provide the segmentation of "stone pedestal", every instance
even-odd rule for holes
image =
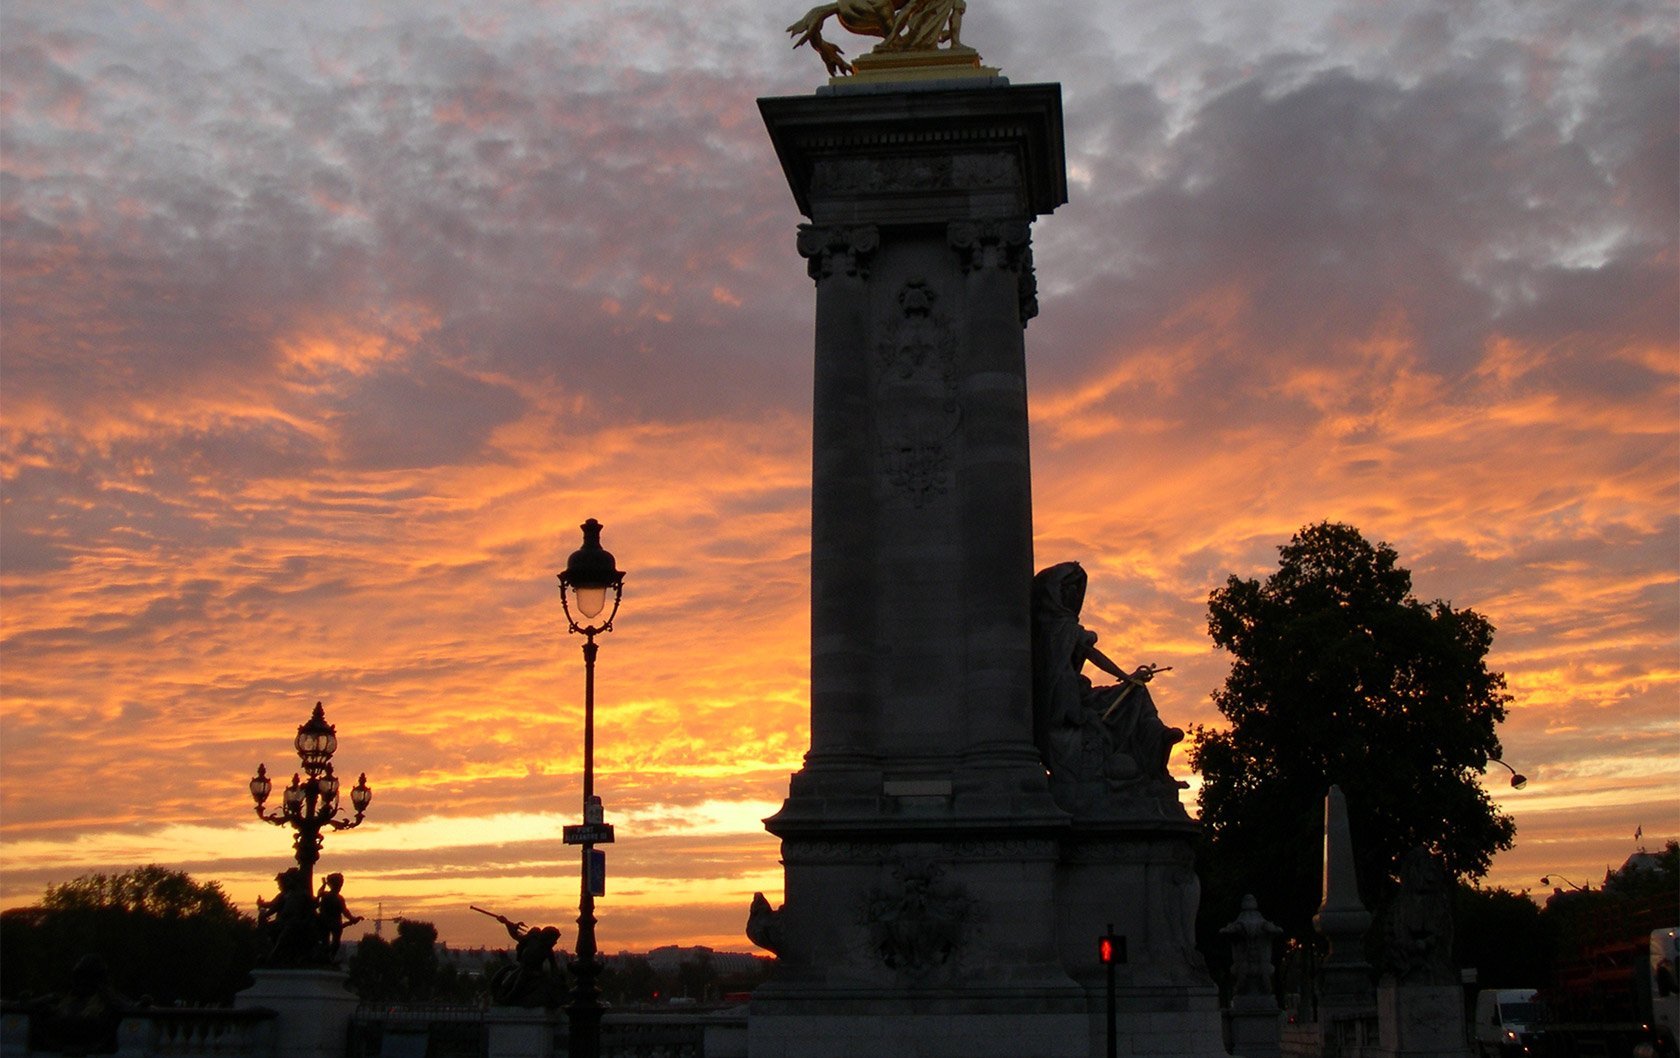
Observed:
[[[1225,1015],[1229,1033],[1230,1052],[1237,1058],[1281,1058],[1281,1037],[1285,1014],[1267,997],[1237,997]]]
[[[1454,985],[1400,985],[1384,982],[1376,990],[1380,1058],[1468,1058],[1462,989]]]
[[[1057,938],[1061,961],[1086,992],[1093,1057],[1106,1053],[1106,970],[1096,959],[1097,939],[1111,926],[1126,939],[1126,961],[1116,972],[1118,1051],[1127,1055],[1220,1055],[1225,1053],[1217,991],[1195,946],[1195,919],[1201,890],[1191,846],[1196,827],[1179,811],[1176,819],[1077,819],[1063,839],[1056,891]]]
[[[0,1058],[20,1058],[28,1053],[28,1039],[29,1015],[21,1011],[7,1011],[0,1014]]]
[[[551,1058],[554,1052],[554,1042],[563,1018],[559,1013],[535,1009],[508,1007],[493,1007],[485,1013],[487,1053],[491,1058]]]
[[[359,1000],[347,990],[347,975],[340,971],[324,969],[256,969],[252,973],[254,984],[235,996],[235,1009],[262,1008],[276,1011],[273,1058],[341,1058],[346,1052],[350,1020]]]

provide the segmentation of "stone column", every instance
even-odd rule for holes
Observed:
[[[872,713],[874,671],[875,605],[871,590],[878,524],[872,505],[873,467],[855,439],[870,434],[872,420],[868,361],[856,353],[866,346],[870,328],[867,280],[871,260],[881,241],[874,225],[802,226],[796,244],[817,287],[813,435],[811,743],[799,793],[877,795],[880,769],[873,756],[875,732]]]
[[[964,764],[969,773],[1008,769],[1027,775],[1044,767],[1031,742],[1031,696],[1030,582],[1032,575],[1032,531],[1024,326],[1036,309],[1028,220],[1020,218],[953,222],[946,232],[965,276],[969,354],[958,382],[966,424],[962,469],[962,518],[969,524],[986,526],[986,532],[968,543],[962,575],[965,598],[964,689],[973,722],[965,730]]]

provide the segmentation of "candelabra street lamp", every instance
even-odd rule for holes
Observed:
[[[1568,886],[1571,890],[1580,892],[1589,891],[1588,888],[1577,884],[1559,874],[1554,874],[1540,877],[1540,884],[1545,885],[1554,885],[1554,879]],[[1555,887],[1556,891],[1561,891],[1561,887]]]
[[[1512,788],[1520,790],[1524,788],[1528,781],[1528,776],[1518,772],[1509,764],[1499,758],[1489,758],[1490,763],[1497,764],[1511,772],[1510,784]]]
[[[313,912],[315,897],[313,870],[323,845],[323,829],[346,830],[361,824],[373,796],[364,772],[349,793],[354,818],[340,817],[340,785],[331,761],[337,747],[336,728],[325,720],[322,703],[317,702],[309,720],[298,728],[294,743],[302,768],[302,777],[296,772],[283,792],[280,810],[266,813],[265,805],[273,786],[262,763],[248,785],[259,818],[275,826],[290,826],[295,830],[294,845],[298,874],[290,892],[282,891],[270,907],[283,906],[288,899],[294,902],[293,920],[304,921],[304,912]],[[311,947],[301,935],[292,946],[277,943],[273,961],[308,961]],[[284,938],[288,923],[282,922],[276,924]]]
[[[569,1009],[569,1054],[574,1058],[598,1058],[600,1051],[600,1023],[603,1012],[597,982],[600,972],[595,937],[593,867],[596,844],[613,842],[612,826],[604,823],[601,801],[594,793],[593,774],[594,732],[594,670],[598,647],[594,637],[611,629],[621,600],[624,573],[618,570],[613,555],[600,546],[601,523],[592,518],[582,524],[583,545],[569,556],[565,571],[557,575],[569,633],[584,635],[585,699],[583,763],[583,824],[565,828],[565,843],[581,845],[580,898],[575,961],[570,965],[577,982]]]

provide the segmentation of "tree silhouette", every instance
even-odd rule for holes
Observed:
[[[248,983],[258,944],[254,920],[238,912],[217,883],[199,883],[183,872],[150,865],[112,875],[92,874],[49,887],[40,905],[0,912],[0,956],[4,961],[3,986],[6,997],[54,992],[67,987],[72,966],[83,954],[101,955],[110,970],[112,987],[133,999],[151,998],[155,1003],[227,1004]]]
[[[396,919],[396,939],[389,941],[375,934],[362,937],[347,965],[350,990],[363,1000],[373,1002],[464,1002],[475,998],[481,984],[440,959],[437,947],[438,930],[433,923],[415,919]]]
[[[1265,912],[1294,937],[1307,936],[1319,893],[1323,798],[1329,785],[1338,784],[1346,795],[1361,893],[1374,908],[1387,898],[1396,861],[1419,844],[1442,856],[1452,874],[1469,879],[1484,875],[1494,852],[1511,847],[1515,824],[1496,809],[1476,778],[1501,751],[1494,726],[1505,717],[1505,679],[1485,666],[1494,627],[1474,611],[1412,597],[1410,575],[1387,544],[1370,545],[1355,527],[1327,522],[1304,528],[1280,549],[1280,567],[1263,582],[1232,577],[1209,597],[1209,633],[1233,658],[1231,672],[1212,699],[1229,726],[1193,728],[1190,761],[1204,781],[1198,799],[1208,845],[1209,916],[1230,918],[1243,892],[1254,892]]]

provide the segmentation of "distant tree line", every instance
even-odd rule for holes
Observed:
[[[1637,858],[1606,874],[1599,888],[1557,889],[1540,905],[1527,895],[1500,888],[1460,887],[1455,898],[1454,959],[1458,967],[1477,970],[1477,985],[1483,988],[1546,988],[1558,983],[1557,970],[1602,948],[1624,946],[1642,934],[1675,924],[1676,898],[1680,891],[1680,845],[1671,840],[1661,852]]]
[[[200,883],[183,872],[152,865],[114,874],[89,874],[48,888],[39,905],[0,911],[0,996],[12,1000],[50,995],[67,989],[74,965],[85,955],[99,955],[109,968],[111,986],[130,999],[159,1005],[226,1006],[247,986],[263,945],[254,918],[237,910],[217,883]],[[434,923],[398,918],[393,938],[365,935],[345,963],[351,991],[368,1002],[477,1004],[487,1001],[487,981],[507,955],[493,952],[480,967],[463,967],[447,957]],[[753,972],[720,971],[709,951],[701,949],[663,974],[644,956],[607,957],[600,983],[605,999],[620,1007],[666,1003],[675,997],[704,1002],[751,989],[763,981],[773,960],[757,959]]]
[[[133,1000],[149,999],[156,1005],[227,1005],[249,981],[260,945],[255,920],[238,911],[217,883],[198,883],[185,873],[151,865],[116,874],[92,874],[49,887],[39,905],[0,911],[0,994],[9,999],[49,994],[66,988],[74,965],[83,955],[99,955],[109,968],[111,986]]]
[[[647,957],[638,955],[609,956],[601,982],[604,997],[617,1006],[661,1005],[675,999],[704,1003],[718,1001],[728,996],[751,991],[767,979],[774,964],[773,958],[755,957],[751,969],[721,969],[709,950],[702,948],[681,959],[673,971],[660,972]]]

